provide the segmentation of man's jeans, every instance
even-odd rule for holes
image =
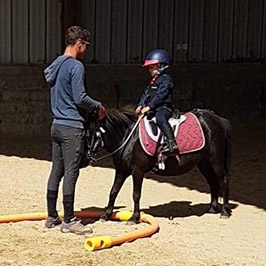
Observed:
[[[64,175],[63,186],[63,200],[64,206],[65,216],[68,216],[67,221],[74,217],[73,210],[75,191],[75,187],[76,183],[79,173],[80,164],[84,155],[84,144],[85,130],[57,124],[53,124],[51,128],[52,150],[52,168],[48,182],[47,200],[48,206],[48,216],[57,216],[56,208],[56,204],[59,184]]]

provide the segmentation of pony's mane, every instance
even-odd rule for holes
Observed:
[[[117,131],[115,132],[119,132],[122,134],[129,128],[131,127],[133,123],[137,121],[137,116],[135,113],[135,108],[132,106],[126,106],[119,109],[111,109],[107,111],[106,124],[107,129],[112,130],[110,129],[114,129]]]

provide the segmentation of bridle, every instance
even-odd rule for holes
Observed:
[[[134,132],[141,120],[144,116],[144,114],[140,114],[142,115],[139,115],[138,119],[128,135],[124,142],[117,148],[112,152],[108,154],[98,158],[94,158],[93,154],[94,155],[97,152],[99,145],[102,150],[104,147],[103,134],[105,134],[105,131],[102,125],[99,126],[95,133],[95,136],[94,136],[96,139],[94,143],[92,142],[91,146],[88,147],[90,147],[86,156],[87,156],[87,159],[91,162],[98,162],[113,155],[123,148],[128,142],[130,138]]]

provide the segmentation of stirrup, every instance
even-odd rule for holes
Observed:
[[[169,146],[166,146],[166,147],[162,149],[161,153],[164,155],[169,156],[175,156],[179,154],[179,150],[177,146],[178,145],[174,145],[171,150]]]

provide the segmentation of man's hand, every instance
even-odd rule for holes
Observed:
[[[150,107],[148,106],[145,107],[141,109],[141,114],[145,114],[146,112],[150,111]]]
[[[99,120],[102,120],[106,115],[106,108],[105,110],[104,106],[101,105],[101,106],[98,111],[98,116]]]
[[[136,114],[140,114],[141,112],[142,106],[138,106],[135,111]]]

